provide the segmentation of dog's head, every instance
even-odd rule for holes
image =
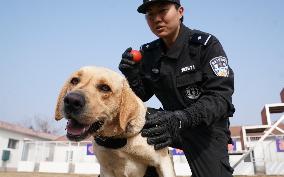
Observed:
[[[68,121],[66,129],[67,131],[67,137],[71,140],[79,141],[84,139],[90,135],[96,136],[98,134],[104,136],[114,136],[122,134],[125,132],[130,122],[138,117],[140,113],[141,102],[130,88],[125,78],[115,72],[105,68],[92,66],[84,67],[72,74],[72,75],[64,85],[59,95],[55,113],[55,120],[61,120],[64,116]]]

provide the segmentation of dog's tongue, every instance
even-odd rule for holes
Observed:
[[[84,133],[88,130],[90,126],[88,125],[84,125],[80,124],[73,120],[68,120],[66,130],[67,128],[67,133],[74,135],[80,135]]]

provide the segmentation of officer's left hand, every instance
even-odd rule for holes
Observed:
[[[174,139],[179,137],[179,132],[182,125],[182,119],[186,119],[186,114],[182,111],[158,111],[157,113],[151,114],[146,116],[146,122],[142,130],[142,135],[143,137],[147,137],[147,143],[151,145],[154,145],[154,149],[157,150],[164,148],[168,146],[172,145]]]
[[[133,54],[131,54],[132,48],[130,47],[126,49],[122,55],[122,58],[119,65],[119,69],[126,77],[129,81],[133,81],[139,74],[139,66],[137,62],[133,61]]]

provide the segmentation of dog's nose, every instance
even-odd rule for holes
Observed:
[[[85,105],[85,100],[84,96],[80,93],[74,92],[70,92],[72,93],[67,94],[64,99],[64,105],[65,111],[71,113],[71,112],[75,113],[81,110],[82,110],[82,109]]]

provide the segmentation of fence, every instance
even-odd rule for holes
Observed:
[[[18,171],[64,173],[93,174],[99,174],[99,165],[93,151],[92,142],[88,141],[80,142],[37,142],[32,141],[28,142],[25,142],[21,160],[18,165]],[[237,175],[252,175],[256,174],[279,175],[284,175],[284,135],[271,135],[259,146],[255,148],[253,152],[236,167],[234,174]],[[170,149],[172,154],[175,168],[177,175],[192,175],[183,152],[177,149]],[[261,137],[257,136],[247,136],[247,141],[251,146]],[[231,149],[231,153],[240,151],[240,141],[238,138],[235,142],[235,147]],[[237,160],[242,155],[230,155],[230,161],[232,162]]]

